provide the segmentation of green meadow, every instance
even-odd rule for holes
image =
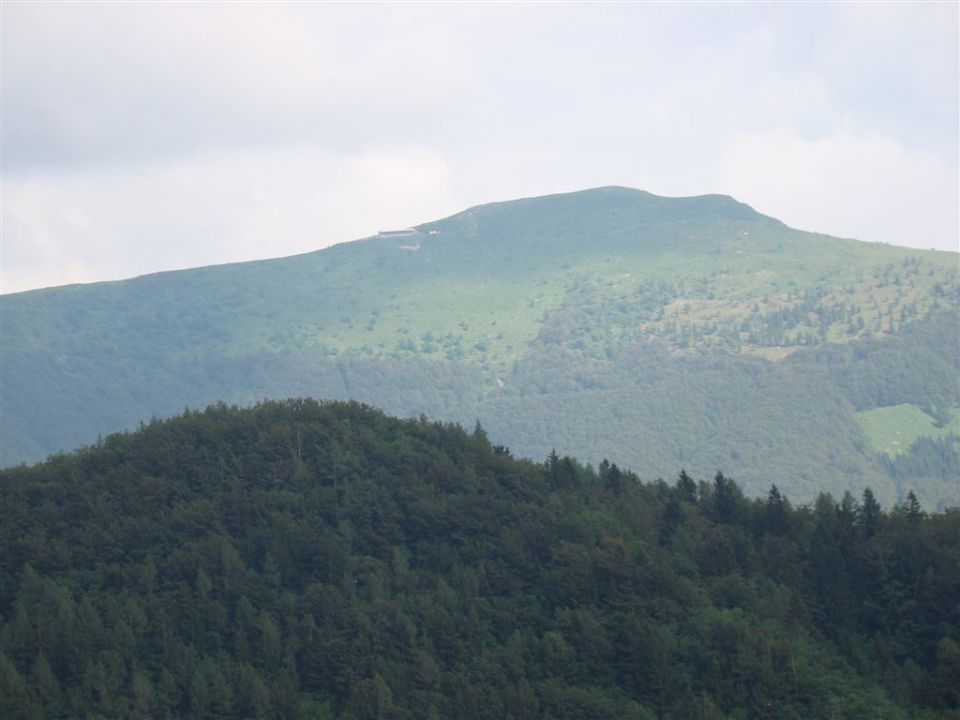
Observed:
[[[857,414],[858,421],[867,439],[875,450],[891,456],[898,455],[906,451],[921,437],[932,438],[944,438],[951,434],[960,436],[960,408],[952,408],[948,413],[949,421],[939,425],[935,419],[914,404],[905,403],[894,406],[874,408]]]

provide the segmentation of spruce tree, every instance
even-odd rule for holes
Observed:
[[[876,532],[880,524],[882,510],[871,489],[868,487],[863,491],[861,508],[860,506],[858,513],[858,524],[866,537],[872,537]]]

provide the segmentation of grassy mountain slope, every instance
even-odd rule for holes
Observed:
[[[863,503],[820,496],[813,506],[795,508],[775,490],[763,499],[747,500],[730,479],[647,483],[607,462],[594,470],[554,453],[544,464],[517,460],[478,431],[421,420],[399,421],[363,406],[295,400],[242,410],[220,405],[106,439],[92,448],[0,474],[0,578],[0,713],[3,717],[368,719],[385,718],[664,720],[707,718],[934,720],[959,717],[960,621],[960,513],[927,515],[912,501],[883,513],[865,492]]]
[[[401,415],[423,414],[469,423],[478,416],[497,438],[536,458],[552,445],[563,445],[595,463],[605,455],[621,457],[645,475],[670,472],[679,459],[704,474],[728,460],[753,492],[765,487],[758,460],[773,455],[796,470],[779,479],[803,496],[813,497],[832,459],[850,472],[851,482],[870,482],[889,498],[903,491],[863,435],[857,413],[897,402],[860,402],[856,388],[834,388],[858,364],[857,352],[813,373],[785,364],[840,343],[886,358],[901,386],[932,385],[903,398],[939,419],[956,403],[956,364],[943,346],[956,348],[957,256],[800,233],[725,196],[667,199],[623,188],[602,189],[481,206],[421,227],[416,239],[370,238],[295,257],[146,276],[131,280],[3,296],[3,463],[7,465],[94,440],[98,434],[132,426],[144,416],[169,414],[220,399],[237,402],[300,394],[334,398],[359,398]],[[755,452],[736,458],[723,415],[735,412],[737,398],[763,396],[770,411],[741,426]],[[946,328],[946,342],[925,333],[917,353],[933,362],[920,379],[903,348],[890,342],[912,326]],[[956,501],[960,495],[942,476],[924,481],[926,499]],[[630,357],[646,356],[658,370],[647,376]],[[678,455],[684,432],[699,441]],[[803,418],[802,433],[789,432],[796,418]]]

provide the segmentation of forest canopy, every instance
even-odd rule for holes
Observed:
[[[6,718],[432,718],[960,718],[960,512],[927,513],[913,494],[884,509],[871,490],[794,505],[773,483],[765,497],[748,498],[730,476],[692,477],[679,469],[676,479],[646,482],[606,460],[593,467],[553,451],[541,463],[515,459],[478,424],[473,430],[423,419],[401,421],[359,404],[291,400],[242,409],[221,404],[142,427],[35,466],[3,470],[0,577],[0,714]]]

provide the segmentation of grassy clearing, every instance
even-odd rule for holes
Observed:
[[[952,433],[960,435],[960,408],[953,408],[950,420],[944,427],[937,427],[934,419],[914,404],[902,404],[900,405],[877,408],[857,414],[861,428],[871,445],[878,451],[893,456],[905,451],[920,437],[942,437]]]

